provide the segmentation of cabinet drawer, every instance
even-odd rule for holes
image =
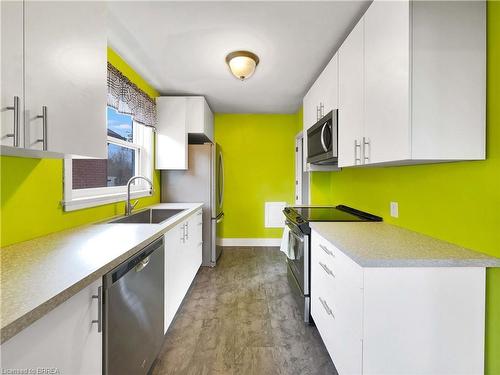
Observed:
[[[316,326],[329,353],[331,358],[334,359],[334,340],[337,333],[337,324],[332,306],[329,298],[321,291],[318,285],[314,285],[314,281],[312,286],[316,292],[311,292],[311,314],[314,320]]]
[[[315,231],[313,229],[312,233],[311,246],[312,260],[316,259],[325,265],[328,269],[332,271],[338,283],[346,284],[346,286],[353,286],[356,288],[362,288],[363,272],[361,267],[341,251]]]

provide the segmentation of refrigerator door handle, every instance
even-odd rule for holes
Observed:
[[[219,152],[219,208],[222,208],[224,196],[224,164],[223,159],[222,152]]]

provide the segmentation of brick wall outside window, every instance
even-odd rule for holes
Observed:
[[[104,187],[107,187],[107,159],[73,159],[72,163],[73,173],[72,179],[73,189],[80,189]]]

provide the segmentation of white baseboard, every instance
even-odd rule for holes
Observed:
[[[259,247],[276,246],[280,246],[281,242],[281,238],[223,238],[218,240],[218,245],[223,246],[244,246]]]

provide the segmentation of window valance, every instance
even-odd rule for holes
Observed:
[[[140,89],[112,65],[108,61],[107,78],[108,91],[107,100],[107,105],[122,113],[132,115],[135,121],[144,125],[155,128],[156,122],[156,107],[154,99],[150,98],[145,92]]]

